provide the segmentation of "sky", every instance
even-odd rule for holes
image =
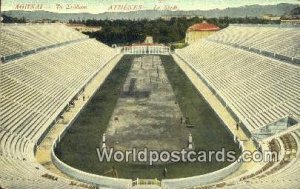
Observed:
[[[2,11],[11,10],[27,10],[25,11],[44,10],[54,12],[70,13],[83,12],[95,13],[108,12],[124,12],[129,11],[150,9],[155,10],[208,10],[217,8],[222,9],[230,7],[236,7],[248,5],[258,4],[262,5],[284,3],[300,4],[300,0],[2,0]]]

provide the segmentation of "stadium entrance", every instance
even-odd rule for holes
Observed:
[[[136,45],[132,44],[134,45],[128,46],[123,47],[122,52],[125,54],[154,54],[165,55],[169,55],[170,53],[170,48],[164,45],[158,44],[142,44]]]

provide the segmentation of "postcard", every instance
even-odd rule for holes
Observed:
[[[0,189],[22,189],[33,188],[54,189],[81,188],[98,189],[102,188],[121,189],[194,189],[220,188],[253,189],[278,188],[294,189],[300,187],[300,0],[234,0],[51,0],[1,0],[0,5],[1,18],[0,30]]]

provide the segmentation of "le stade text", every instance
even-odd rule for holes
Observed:
[[[126,11],[141,10],[145,8],[143,5],[133,4],[123,4],[117,5],[117,4],[115,5],[110,5],[108,9],[110,11]],[[179,8],[175,5],[155,5],[153,9],[154,10],[176,10]]]

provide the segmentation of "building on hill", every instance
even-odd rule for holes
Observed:
[[[204,21],[201,23],[195,24],[191,26],[187,29],[186,34],[185,43],[190,44],[200,39],[205,38],[217,31],[221,30],[220,29],[219,27],[213,24],[208,23],[205,21]]]
[[[270,14],[266,14],[262,16],[263,21],[264,20],[277,21],[281,19],[281,17],[279,16],[274,15]]]

